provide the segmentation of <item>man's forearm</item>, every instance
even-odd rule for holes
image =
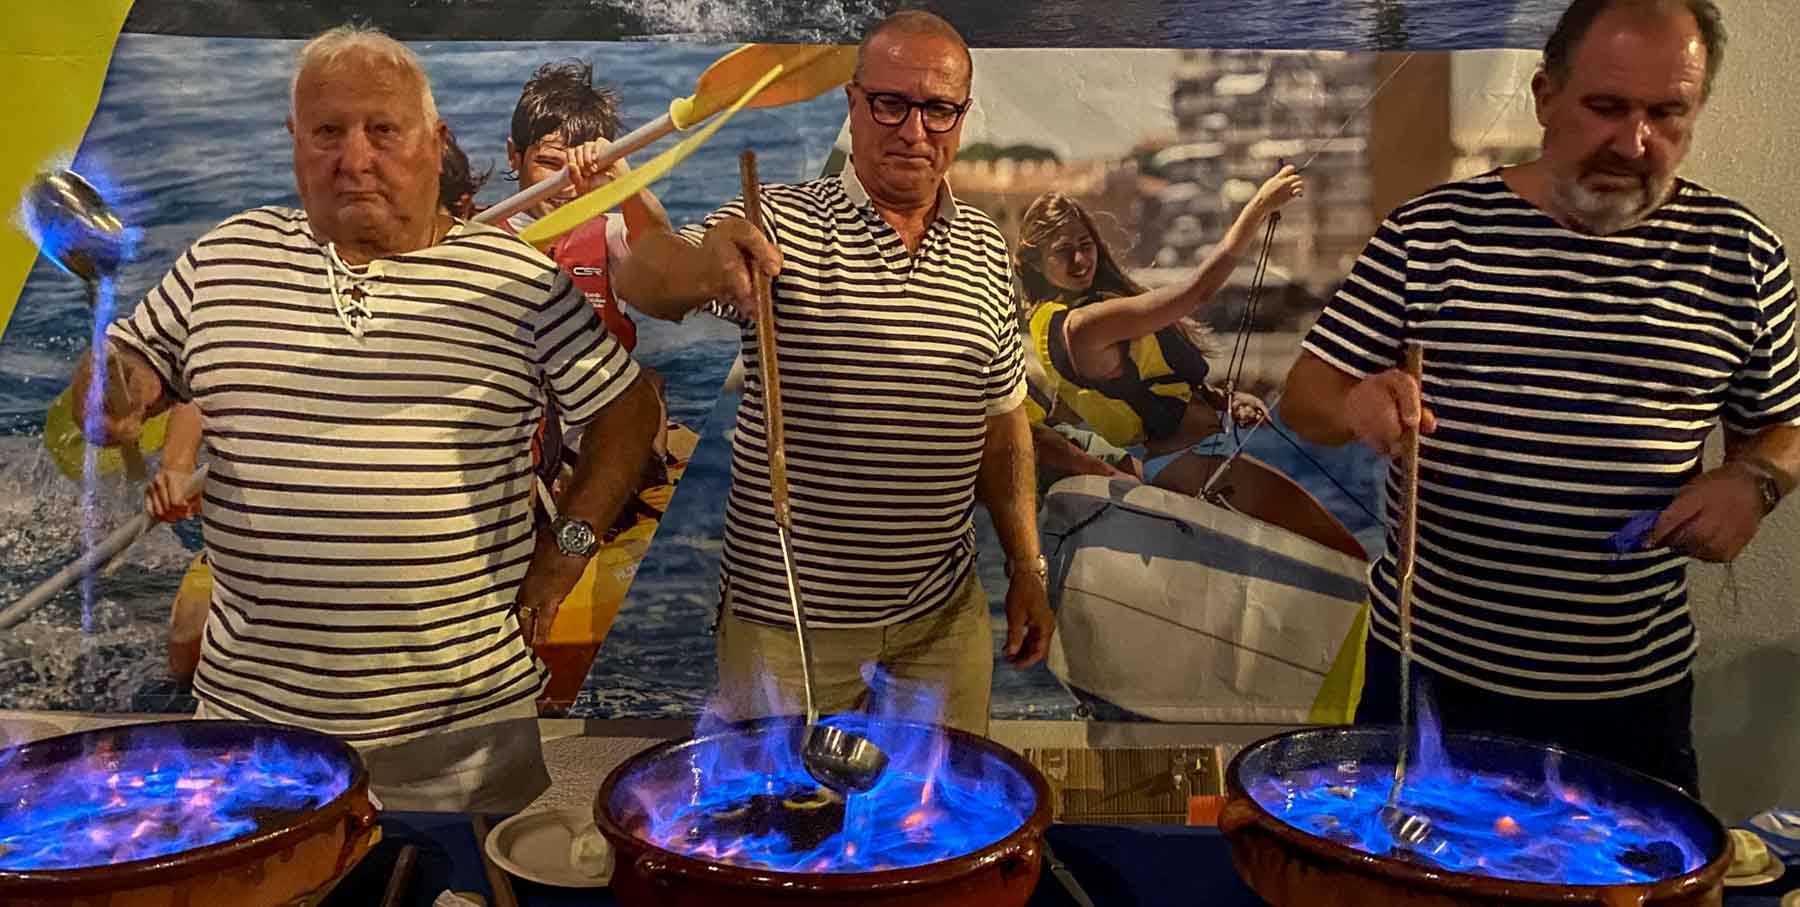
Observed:
[[[108,371],[122,377],[122,393],[106,393],[103,385],[104,418],[91,425],[84,419],[81,426],[92,444],[109,445],[136,438],[146,420],[166,409],[172,400],[161,377],[143,356],[128,346],[107,340]],[[78,362],[71,384],[70,395],[79,404],[86,400],[93,382],[108,380],[94,374],[94,357],[91,351]],[[88,433],[97,428],[101,436]]]
[[[977,497],[988,510],[1007,559],[1012,562],[1034,559],[1039,553],[1036,519],[1036,470],[1030,424],[1021,405],[1006,414],[988,417],[985,443],[977,481]]]
[[[1339,446],[1356,439],[1347,417],[1347,403],[1350,391],[1358,381],[1355,377],[1339,370],[1311,353],[1303,351],[1287,376],[1280,404],[1282,421],[1311,443],[1329,446]]]
[[[651,229],[640,238],[634,238],[631,255],[619,266],[615,275],[614,288],[620,297],[629,300],[632,306],[655,318],[677,322],[718,295],[718,288],[713,285],[715,275],[698,248],[668,230]]]
[[[640,377],[618,397],[606,406],[584,431],[581,448],[574,474],[559,504],[560,515],[588,522],[598,532],[603,532],[618,517],[629,495],[635,491],[648,459],[660,411],[654,390]]]

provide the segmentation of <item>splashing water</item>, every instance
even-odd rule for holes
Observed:
[[[1314,767],[1252,782],[1249,793],[1266,811],[1299,829],[1370,854],[1436,865],[1448,870],[1510,880],[1570,885],[1646,884],[1694,871],[1706,861],[1699,847],[1669,822],[1623,804],[1605,802],[1561,778],[1559,752],[1547,753],[1542,783],[1498,773],[1458,770],[1447,761],[1437,720],[1426,697],[1419,696],[1419,742],[1402,797],[1405,807],[1432,820],[1433,834],[1420,848],[1399,848],[1379,816],[1393,783],[1393,765],[1353,760]]]
[[[619,784],[612,808],[640,838],[670,851],[712,861],[789,872],[844,873],[906,868],[940,861],[984,849],[1019,828],[1036,808],[1036,796],[1028,780],[993,754],[957,747],[942,728],[928,722],[937,717],[939,698],[914,691],[893,694],[901,685],[878,679],[875,715],[836,715],[821,722],[866,736],[890,756],[889,766],[874,789],[845,798],[818,785],[805,769],[799,756],[801,721],[764,723],[746,731],[708,716],[695,735],[701,740],[639,770]]]
[[[296,749],[268,739],[228,750],[191,751],[173,742],[160,746],[133,745],[119,750],[107,739],[85,758],[44,767],[8,766],[17,750],[0,753],[0,789],[8,792],[0,810],[0,871],[64,870],[147,859],[220,843],[285,823],[340,796],[350,785],[349,766],[319,753]]]

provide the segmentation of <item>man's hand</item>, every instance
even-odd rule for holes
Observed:
[[[742,218],[730,217],[720,221],[707,231],[700,247],[701,257],[710,273],[709,284],[714,298],[734,306],[745,318],[754,320],[758,315],[752,267],[773,279],[782,267],[782,255],[761,231]]]
[[[1353,435],[1384,456],[1397,456],[1401,451],[1401,443],[1407,431],[1416,427],[1422,436],[1432,434],[1436,428],[1435,415],[1422,405],[1421,389],[1416,381],[1399,369],[1391,369],[1371,376],[1355,384],[1345,399],[1345,420]]]
[[[173,466],[165,462],[145,490],[145,512],[157,520],[163,522],[174,522],[200,513],[202,496],[198,490],[190,497],[185,500],[178,499],[182,489],[191,478],[194,470],[192,466]]]
[[[1764,513],[1764,505],[1755,474],[1739,464],[1728,463],[1706,472],[1689,482],[1662,513],[1648,536],[1646,548],[1667,547],[1704,561],[1728,562],[1734,559],[1756,534]]]
[[[167,407],[166,391],[159,376],[141,354],[123,345],[108,342],[108,378],[100,379],[93,371],[94,357],[91,351],[78,362],[71,385],[71,396],[78,407],[84,406],[90,384],[97,379],[110,381],[103,391],[103,415],[96,426],[81,419],[81,427],[89,442],[106,447],[136,441],[141,434],[146,421]]]
[[[1034,572],[1027,571],[1009,577],[1005,606],[1008,632],[1003,652],[1008,661],[1016,667],[1022,669],[1030,667],[1045,657],[1055,626],[1054,616],[1049,606],[1047,589],[1043,580]]]
[[[515,607],[525,641],[530,646],[547,641],[561,604],[578,582],[590,559],[563,554],[549,531],[538,531],[533,559],[518,588]]]

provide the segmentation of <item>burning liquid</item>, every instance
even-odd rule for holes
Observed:
[[[746,726],[724,724],[708,713],[697,730],[697,739],[633,770],[614,790],[607,810],[636,836],[663,849],[713,862],[795,873],[853,873],[909,868],[958,857],[989,847],[1018,829],[1037,810],[1037,795],[1030,781],[1000,757],[971,745],[957,746],[936,722],[942,717],[942,693],[931,685],[893,677],[874,665],[866,665],[863,674],[869,687],[868,714],[835,715],[820,722],[866,737],[890,758],[876,786],[846,799],[820,787],[799,758],[804,724],[797,720],[772,720]],[[793,712],[772,687],[763,691],[777,712]]]
[[[798,760],[796,725],[769,725],[747,734],[730,730],[679,752],[679,766],[653,764],[626,779],[614,796],[615,814],[642,815],[634,827],[638,836],[664,849],[710,861],[789,872],[845,873],[907,868],[953,858],[985,848],[1019,828],[1036,808],[1036,796],[1028,781],[995,756],[975,751],[952,753],[950,738],[931,726],[839,716],[824,722],[867,736],[891,756],[889,767],[873,790],[846,799],[820,788]]]
[[[0,807],[0,871],[64,870],[142,860],[220,843],[289,821],[293,816],[330,802],[350,787],[349,767],[316,753],[294,751],[270,741],[226,752],[185,752],[177,746],[98,750],[84,759],[47,767],[0,771],[0,788],[7,799]]]
[[[1266,811],[1299,829],[1376,856],[1392,856],[1453,871],[1501,879],[1568,885],[1646,884],[1694,871],[1706,861],[1701,849],[1671,822],[1621,804],[1607,802],[1561,779],[1559,752],[1547,752],[1541,781],[1501,773],[1461,770],[1450,765],[1428,696],[1417,696],[1419,735],[1400,800],[1404,810],[1428,817],[1434,829],[1418,848],[1398,847],[1379,815],[1393,786],[1394,764],[1352,761],[1312,767],[1251,783],[1249,793]]]

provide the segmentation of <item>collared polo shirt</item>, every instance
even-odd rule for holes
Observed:
[[[868,628],[913,619],[947,603],[973,567],[972,514],[988,419],[1021,406],[1025,396],[1021,348],[1012,301],[1012,276],[1004,238],[990,218],[940,188],[937,214],[915,254],[882,218],[848,166],[842,174],[793,185],[764,185],[761,195],[765,228],[784,257],[773,291],[796,569],[810,624]],[[761,363],[754,326],[734,310],[715,302],[712,312],[740,323],[748,379],[733,438],[733,481],[728,500],[722,581],[738,617],[768,623],[792,623],[769,487]],[[681,233],[696,245],[713,223],[743,213],[740,197]]]

